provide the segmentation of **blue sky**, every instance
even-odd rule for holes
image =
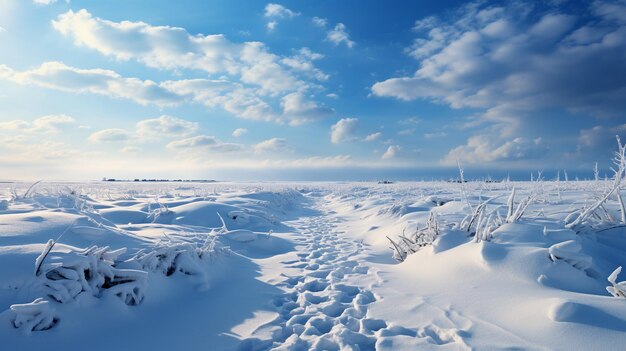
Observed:
[[[532,170],[567,169],[589,175],[596,160],[606,169],[617,135],[626,136],[626,1],[471,1],[284,1],[275,3],[255,1],[32,1],[0,0],[0,166],[6,179],[96,179],[104,176],[243,179],[370,179],[380,177],[404,179],[446,176],[458,161],[477,174],[526,174]]]

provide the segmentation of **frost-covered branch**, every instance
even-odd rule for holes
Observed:
[[[598,200],[589,207],[583,211],[577,216],[573,214],[566,219],[566,227],[571,228],[579,226],[589,219],[616,191],[618,196],[621,200],[621,196],[619,190],[624,177],[626,173],[626,147],[621,142],[619,136],[616,136],[618,147],[613,161],[616,168],[613,169],[614,175],[612,184],[608,191]],[[623,201],[620,200],[620,204],[622,212],[622,219],[625,220],[624,215],[625,210],[623,206]]]
[[[50,302],[45,300],[42,298],[36,298],[33,302],[24,304],[15,304],[10,306],[10,308],[15,315],[13,322],[14,327],[21,330],[26,335],[30,335],[34,331],[42,331],[52,328],[58,321],[54,309],[50,306]]]
[[[620,266],[612,272],[610,276],[606,279],[612,284],[605,289],[615,297],[626,298],[626,281],[616,282],[617,278],[621,271],[622,267]]]

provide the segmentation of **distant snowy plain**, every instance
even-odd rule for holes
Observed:
[[[520,349],[539,350],[626,349],[626,301],[620,293],[624,287],[616,268],[626,265],[626,229],[621,221],[620,206],[614,195],[584,221],[570,225],[610,189],[611,181],[486,182],[321,183],[154,183],[92,182],[4,183],[0,185],[0,338],[3,350],[86,349],[160,350],[175,349],[204,350],[465,350]]]

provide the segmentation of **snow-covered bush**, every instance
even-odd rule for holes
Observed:
[[[129,262],[135,262],[141,269],[152,272],[157,272],[169,276],[177,272],[198,277],[206,281],[205,271],[203,268],[203,264],[206,260],[215,258],[218,253],[227,250],[216,248],[216,236],[212,233],[207,234],[198,234],[194,237],[190,237],[185,240],[177,239],[173,239],[168,236],[156,243],[154,247],[141,250],[130,259]]]
[[[387,238],[390,242],[391,246],[390,247],[393,251],[393,257],[400,262],[404,261],[409,255],[418,251],[425,246],[431,245],[440,233],[439,227],[437,221],[435,212],[431,211],[425,227],[420,229],[419,227],[411,234],[407,235],[403,232],[396,241],[388,237]]]
[[[54,309],[50,306],[50,302],[38,297],[33,302],[25,304],[16,304],[9,306],[15,315],[13,322],[14,327],[21,330],[24,334],[29,335],[34,331],[42,331],[52,328],[59,320],[55,315]]]
[[[144,299],[144,292],[147,282],[147,272],[139,270],[117,268],[118,257],[125,252],[126,248],[112,250],[107,247],[94,246],[82,251],[74,251],[62,256],[50,263],[42,264],[42,260],[38,259],[37,265],[42,267],[35,273],[42,277],[42,283],[47,295],[58,302],[65,303],[75,299],[80,293],[87,292],[94,296],[113,295],[118,296],[126,305],[137,305]],[[51,250],[49,244],[43,252]]]
[[[620,188],[624,178],[626,177],[626,145],[622,144],[618,135],[617,138],[618,149],[615,153],[613,161],[615,168],[613,169],[614,173],[610,187],[596,200],[588,207],[572,213],[565,219],[566,227],[574,230],[579,233],[587,231],[596,231],[592,228],[599,228],[614,225],[616,221],[605,207],[606,203],[614,194],[619,205],[621,214],[621,223],[626,225],[626,207],[620,193]]]
[[[612,273],[607,279],[611,284],[612,286],[606,287],[607,291],[616,297],[626,298],[626,280],[618,283],[616,282],[617,278],[621,271],[622,267],[621,266],[616,269]]]

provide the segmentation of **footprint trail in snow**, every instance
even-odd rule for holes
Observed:
[[[282,262],[287,267],[300,273],[288,275],[284,274],[285,280],[278,285],[284,289],[285,293],[275,298],[273,304],[278,313],[278,318],[266,325],[261,326],[256,330],[271,330],[272,340],[266,340],[254,337],[243,341],[240,350],[375,350],[377,341],[384,337],[403,336],[417,337],[417,331],[397,326],[388,325],[384,320],[368,318],[368,306],[379,299],[369,288],[381,282],[374,268],[369,268],[364,258],[366,249],[364,244],[343,237],[336,227],[339,219],[328,214],[314,217],[306,217],[292,224],[302,235],[296,260]]]

